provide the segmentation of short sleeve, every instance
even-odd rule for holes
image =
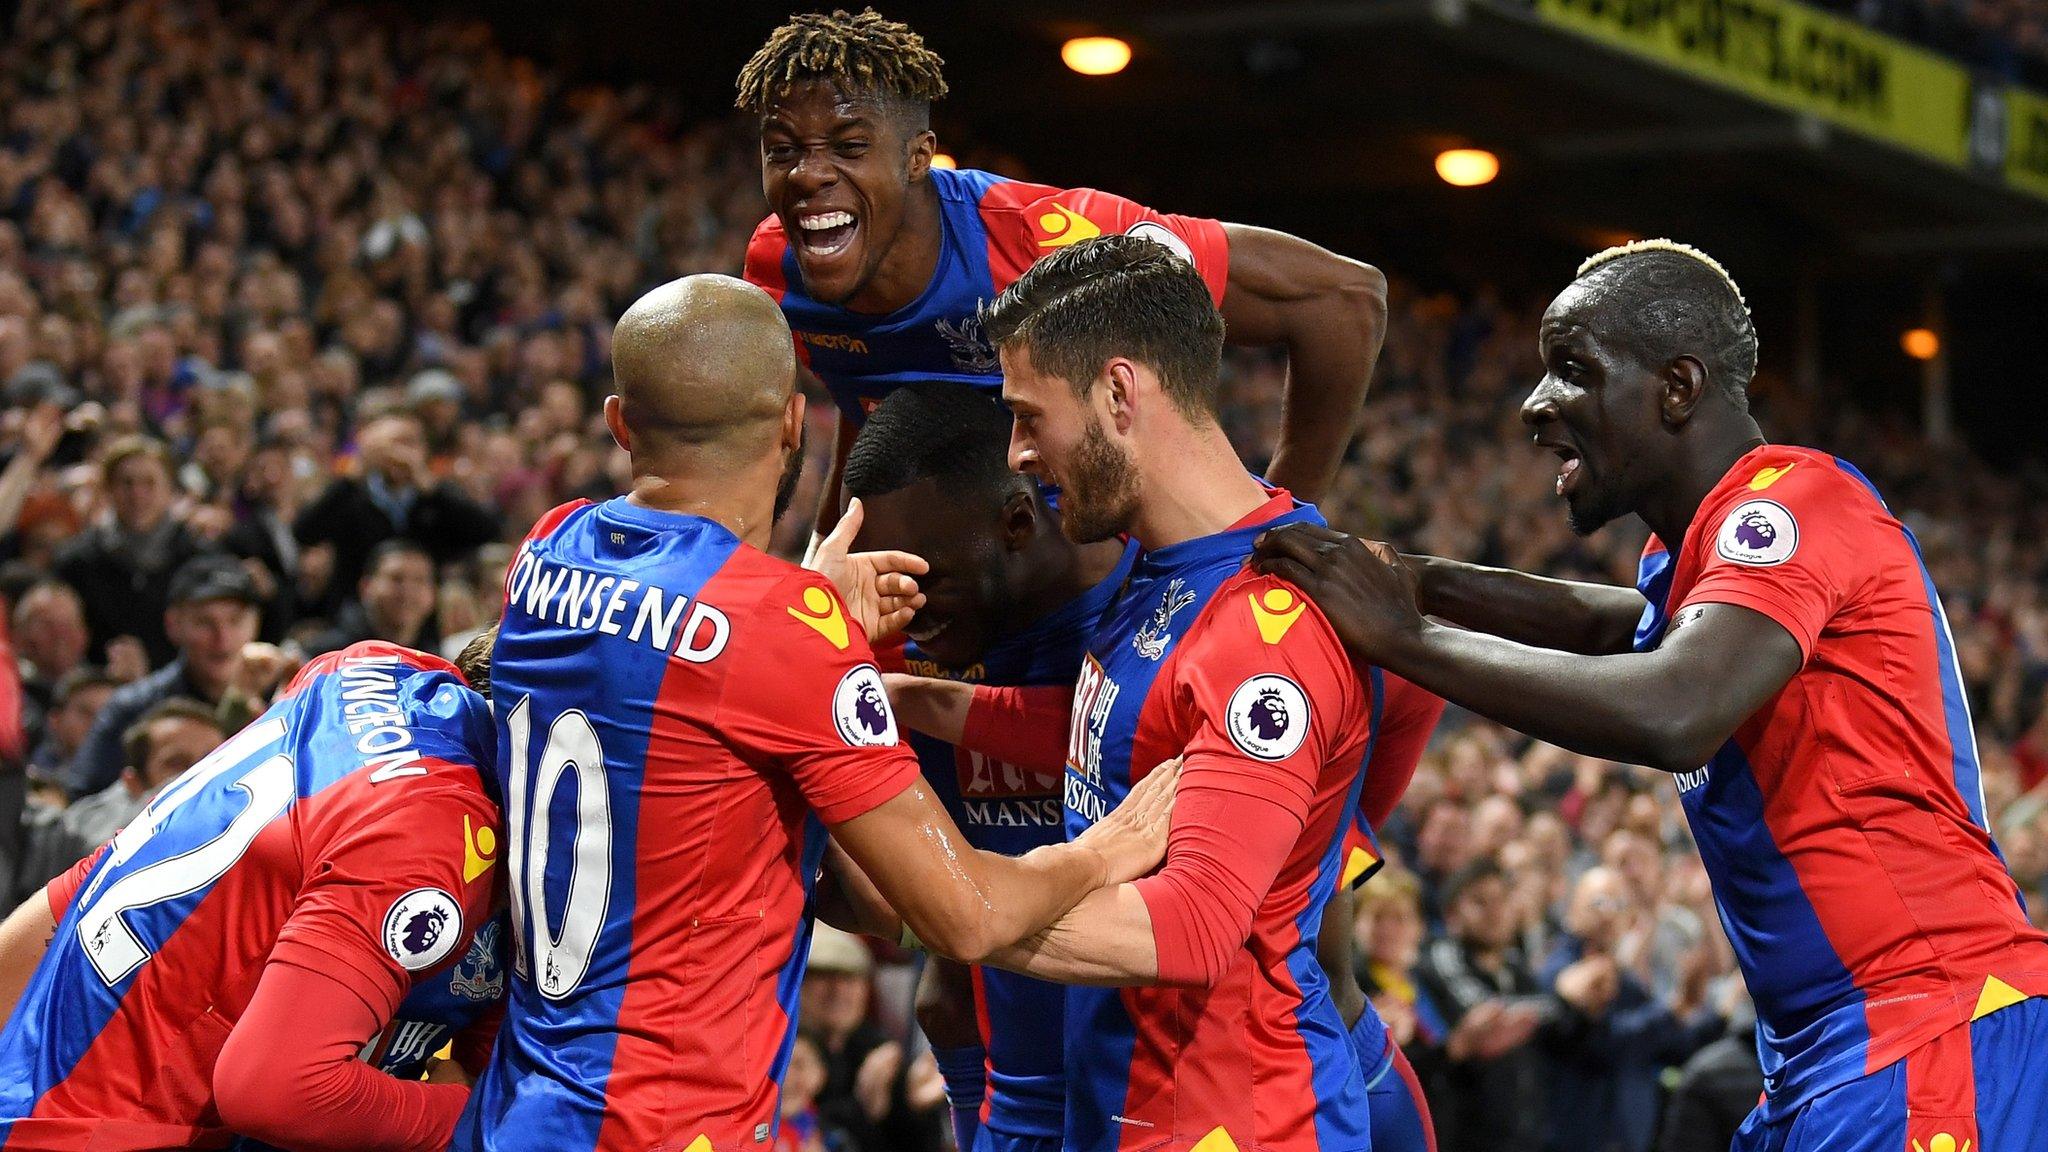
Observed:
[[[827,824],[839,824],[868,812],[911,785],[919,776],[919,764],[902,739],[869,642],[828,582],[814,573],[797,571],[770,590],[744,625],[735,622],[730,651],[737,657],[718,706],[716,729],[744,759],[788,772],[804,799]]]
[[[388,1018],[415,977],[460,958],[474,930],[489,918],[499,815],[469,767],[436,763],[426,775],[372,783],[360,775],[328,790],[341,805],[315,816],[308,829],[306,875],[272,957],[322,971],[343,969],[353,987],[379,989],[389,1002],[370,1005]]]
[[[1738,605],[1768,616],[1792,635],[1809,659],[1825,625],[1838,611],[1868,548],[1859,548],[1858,537],[1872,524],[1869,516],[1854,504],[1853,481],[1823,462],[1802,456],[1773,464],[1767,456],[1753,479],[1717,504],[1710,520],[1694,528],[1692,546],[1700,557],[1699,575],[1684,592],[1679,607],[1711,603]]]
[[[1175,657],[1175,707],[1188,709],[1182,787],[1200,778],[1202,785],[1267,799],[1305,821],[1326,764],[1370,722],[1368,690],[1322,614],[1289,584],[1271,577],[1245,577],[1226,581],[1198,630],[1190,634]]]
[[[1161,213],[1117,195],[1094,189],[1061,190],[1020,183],[997,183],[985,194],[982,204],[989,235],[991,267],[998,277],[997,289],[1004,287],[1035,261],[1060,248],[1102,235],[1121,233],[1144,236],[1166,245],[1199,270],[1215,302],[1221,305],[1228,279],[1228,242],[1221,223],[1212,219]]]

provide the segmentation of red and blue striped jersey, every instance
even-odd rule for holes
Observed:
[[[1065,1112],[1064,987],[999,969],[976,966],[971,969],[975,1014],[986,1056],[987,1084],[981,1115],[983,1123],[1001,1135],[1056,1141],[1062,1136]],[[918,755],[928,782],[972,846],[1015,856],[1065,839],[1059,765],[1017,765],[914,732],[908,740]],[[1128,575],[1137,548],[1132,544],[1116,567],[1096,586],[1027,627],[996,639],[976,664],[960,669],[930,662],[912,642],[900,649],[903,668],[917,674],[1001,687],[1071,685],[1097,621]]]
[[[558,507],[538,522],[512,564],[492,674],[516,972],[496,1046],[455,1134],[454,1149],[747,1149],[772,1140],[811,924],[807,903],[826,848],[826,826],[864,814],[913,783],[919,767],[902,743],[866,638],[824,579],[748,546],[713,520],[649,509],[623,498]]]
[[[842,413],[857,426],[894,387],[913,380],[944,379],[997,391],[1002,387],[998,356],[982,330],[977,312],[1044,254],[1105,233],[1139,233],[1167,245],[1195,264],[1220,305],[1227,280],[1228,244],[1221,225],[1213,220],[1158,213],[1112,194],[1090,189],[1063,190],[969,169],[933,169],[929,176],[940,201],[941,251],[932,279],[916,300],[891,314],[863,314],[808,297],[780,218],[772,215],[758,225],[747,251],[744,276],[776,297],[794,333],[798,354],[831,392]]]
[[[1353,823],[1374,708],[1373,672],[1354,665],[1321,613],[1290,586],[1244,568],[1258,533],[1291,521],[1322,522],[1315,510],[1278,491],[1267,504],[1227,531],[1145,552],[1096,629],[1076,687],[1063,800],[1070,839],[1101,819],[1155,764],[1185,753],[1183,788],[1199,776],[1252,796],[1288,795],[1306,812],[1298,838],[1254,915],[1249,936],[1212,987],[1069,988],[1067,1009],[1068,1149],[1076,1152],[1133,1152],[1138,1149],[1260,1149],[1272,1152],[1358,1152],[1369,1147],[1367,1091],[1314,949],[1324,905],[1341,880],[1344,836]]]
[[[163,790],[127,827],[68,878],[79,884],[61,912],[55,936],[0,1040],[0,1148],[113,1150],[224,1146],[230,1139],[211,1101],[213,1065],[270,959],[287,959],[316,970],[351,969],[378,982],[424,980],[458,958],[489,911],[498,814],[478,770],[494,750],[489,706],[441,659],[387,644],[365,643],[320,658],[302,670],[280,701]]]
[[[1796,639],[1805,662],[1784,689],[1746,720],[1708,764],[1675,780],[1727,931],[1756,1005],[1769,1115],[1784,1115],[1825,1089],[1886,1067],[1942,1032],[2029,995],[2048,994],[2048,938],[2031,926],[1986,825],[1976,748],[1950,630],[1916,541],[1863,476],[1845,461],[1808,449],[1767,444],[1744,455],[1704,500],[1675,556],[1654,538],[1644,553],[1640,586],[1649,602],[1636,647],[1653,649],[1687,606],[1735,604],[1769,616]]]

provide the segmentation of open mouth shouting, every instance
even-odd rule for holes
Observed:
[[[850,248],[859,228],[858,220],[852,213],[842,210],[816,211],[800,211],[796,216],[797,231],[796,238],[800,257],[822,262],[838,257]]]

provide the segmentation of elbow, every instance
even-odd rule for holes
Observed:
[[[966,908],[940,910],[929,910],[918,918],[926,923],[911,922],[911,927],[927,951],[962,964],[983,964],[1002,948],[1017,941],[1000,939],[985,918]]]
[[[213,1074],[214,1105],[223,1126],[244,1137],[272,1145],[285,1146],[293,1139],[292,1126],[273,1107],[272,1096],[278,1088],[275,1066],[265,1067],[266,1062],[251,1053],[245,1056],[231,1040],[217,1059]]]
[[[1645,735],[1642,764],[1674,775],[1693,771],[1705,766],[1729,736],[1728,731],[1682,709],[1670,709],[1662,712]]]
[[[1380,332],[1384,329],[1387,311],[1387,280],[1383,272],[1375,266],[1340,256],[1344,270],[1334,286],[1334,292],[1347,312],[1364,317],[1372,331]]]

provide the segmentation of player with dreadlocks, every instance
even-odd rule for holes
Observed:
[[[1725,268],[1695,248],[1658,239],[1607,250],[1588,260],[1543,316],[1539,342],[1546,373],[1521,409],[1537,443],[1562,460],[1556,484],[1581,535],[1634,512],[1653,529],[1636,590],[1559,581],[1428,558],[1401,561],[1389,551],[1315,526],[1287,526],[1260,541],[1257,566],[1308,591],[1352,651],[1502,724],[1582,753],[1671,771],[1756,1008],[1767,1095],[1736,1138],[1735,1152],[1930,1152],[2037,1147],[2048,1124],[2048,936],[2030,925],[1986,824],[1977,755],[1953,641],[1913,536],[1854,467],[1822,451],[1766,443],[1747,403],[1758,347],[1747,305]]]
[[[996,355],[975,313],[1043,255],[1099,234],[1124,231],[1156,239],[1196,265],[1223,311],[1232,343],[1285,347],[1291,366],[1281,437],[1267,476],[1306,501],[1319,497],[1341,460],[1382,343],[1385,281],[1379,271],[1282,232],[1159,213],[1106,192],[1022,183],[982,171],[933,168],[937,140],[930,128],[930,105],[948,93],[940,59],[911,28],[868,10],[795,16],[773,32],[738,76],[738,106],[760,117],[763,189],[770,209],[747,250],[746,277],[778,298],[794,330],[803,362],[831,392],[840,410],[840,429],[819,521],[821,532],[837,518],[840,469],[861,422],[885,394],[908,379],[952,379],[997,392],[1002,384]]]

